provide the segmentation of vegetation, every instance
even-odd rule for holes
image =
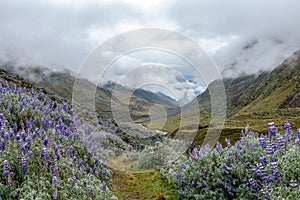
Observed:
[[[126,173],[115,170],[113,170],[113,174],[112,181],[113,187],[112,189],[117,196],[120,200],[139,199],[148,200],[152,199],[161,200],[175,200],[179,199],[175,186],[172,184],[170,184],[163,178],[158,170],[145,171],[136,173]]]
[[[84,142],[81,138],[82,132],[77,128],[80,124],[73,110],[69,108],[67,104],[60,104],[44,97],[44,93],[40,92],[36,92],[34,88],[30,89],[9,85],[7,82],[0,86],[0,156],[0,161],[1,165],[0,174],[0,197],[3,199],[105,199],[113,199],[115,198],[109,188],[110,184],[110,172],[100,158],[95,157],[93,152],[85,148]]]
[[[273,122],[269,123],[268,134],[259,134],[249,131],[249,127],[243,132],[241,140],[232,145],[228,139],[224,148],[219,142],[214,149],[206,145],[200,149],[195,149],[189,157],[185,157],[181,159],[161,170],[161,172],[169,181],[177,186],[178,192],[182,199],[300,199],[299,185],[300,177],[300,159],[299,154],[300,128],[297,133],[293,133],[290,123],[284,123],[285,133],[279,133]]]
[[[167,102],[168,117],[164,119],[157,117],[150,120],[148,110],[153,104],[146,99],[153,99],[153,94],[143,91],[133,96],[130,100],[131,117],[141,124],[129,123],[121,126],[114,121],[110,108],[111,91],[98,87],[96,98],[96,113],[83,108],[76,114],[62,98],[71,100],[74,77],[70,74],[52,73],[49,77],[34,85],[42,87],[53,95],[47,95],[41,90],[37,90],[20,78],[0,69],[0,80],[9,80],[9,83],[2,81],[0,87],[0,199],[158,199],[300,199],[299,185],[300,175],[299,145],[300,137],[300,128],[299,89],[299,74],[300,50],[293,58],[286,61],[271,72],[224,80],[227,98],[227,117],[217,145],[213,147],[202,145],[208,129],[218,129],[222,127],[210,126],[210,98],[208,89],[192,102],[199,101],[200,114],[189,104],[184,106],[184,113],[179,113],[179,108]],[[92,130],[85,124],[81,123],[78,116],[92,124],[101,124],[101,130]],[[164,120],[166,121],[162,130],[169,133],[165,137],[158,133]],[[121,106],[119,111],[127,110],[126,105],[122,101],[115,99]],[[91,83],[85,80],[86,88],[94,87]],[[269,128],[265,130],[265,125],[271,121]],[[124,90],[121,96],[126,96],[128,91]],[[106,157],[111,168],[106,167]],[[163,96],[157,96],[159,102]],[[283,125],[277,128],[275,124]],[[210,135],[206,141],[210,142]],[[180,141],[184,137],[185,143]]]

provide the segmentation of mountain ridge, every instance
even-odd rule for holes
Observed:
[[[300,122],[299,118],[300,114],[300,49],[292,55],[286,59],[273,70],[269,72],[261,72],[258,74],[247,75],[236,78],[227,78],[223,80],[227,97],[227,115],[220,139],[221,143],[225,143],[225,138],[229,138],[235,141],[239,138],[241,132],[248,123],[253,131],[265,133],[265,128],[268,122],[273,121],[277,124],[282,124],[286,121],[291,122],[296,127],[300,127]],[[209,91],[211,89],[222,80],[214,80],[203,93],[199,95],[190,103],[184,105],[185,113],[176,113],[166,119],[166,123],[162,130],[169,132],[170,137],[175,138],[181,135],[188,134],[192,131],[196,131],[197,133],[192,145],[194,147],[201,145],[203,141],[208,129],[217,129],[217,127],[209,127],[211,115],[211,101]],[[193,105],[199,103],[200,111],[198,130],[189,130],[194,124],[185,123],[179,130],[180,123],[182,118],[188,119],[198,114],[194,110]],[[159,120],[150,123],[156,129],[155,123],[159,124]]]

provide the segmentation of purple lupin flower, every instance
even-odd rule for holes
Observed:
[[[250,128],[249,124],[247,124],[247,126],[245,128],[245,133],[247,134],[249,132]]]
[[[14,138],[15,136],[15,131],[14,133],[13,129],[11,129],[8,131],[10,138]]]
[[[297,180],[291,180],[290,183],[290,187],[293,188],[298,188],[298,184]]]
[[[286,131],[286,133],[291,134],[292,132],[292,127],[290,123],[289,122],[285,122],[284,127],[284,128]]]
[[[78,131],[74,136],[74,139],[77,140],[79,138],[80,134]]]
[[[16,192],[13,196],[14,199],[18,199],[19,198],[19,194],[17,193]]]
[[[1,120],[0,121],[0,125],[1,129],[0,127],[0,136],[3,137],[5,132],[4,128],[2,127],[1,126]]]
[[[60,159],[61,155],[59,154],[57,154],[56,158],[58,162]]]
[[[20,135],[24,141],[25,141],[25,140],[27,137],[27,135],[25,131],[23,129],[20,134]]]
[[[73,133],[76,129],[76,128],[74,124],[72,124],[70,125],[70,129]]]
[[[21,139],[21,137],[18,133],[15,138],[16,141],[19,146],[22,142]]]
[[[44,95],[41,91],[38,96],[38,98],[40,101],[44,101]]]
[[[251,147],[252,151],[256,151],[256,147],[255,144],[252,144]]]
[[[33,98],[35,94],[35,92],[34,88],[31,88],[30,93],[32,96]]]
[[[252,178],[249,180],[249,184],[254,190],[258,191],[259,190],[259,186],[256,180]]]
[[[104,170],[102,174],[103,177],[105,177],[109,174],[107,170]]]
[[[58,123],[55,127],[56,132],[61,132],[62,128],[63,127],[59,124]]]
[[[180,190],[178,190],[178,194],[182,197],[184,197],[184,193]]]
[[[31,128],[32,126],[32,122],[28,120],[27,119],[25,123],[26,127],[27,128]]]
[[[28,155],[31,159],[32,155],[32,151],[29,151],[28,154]]]
[[[273,149],[271,145],[267,145],[266,150],[266,154],[269,155],[273,155],[274,153]]]
[[[57,144],[54,145],[55,152],[58,152],[59,150],[59,145]]]
[[[44,147],[45,145],[47,148],[48,144],[48,138],[46,136],[44,139],[43,145],[44,143]]]
[[[76,162],[77,158],[75,155],[72,160],[74,164]]]
[[[67,112],[68,110],[68,105],[66,104],[64,104],[63,107],[64,112]]]
[[[58,193],[54,192],[52,198],[53,200],[57,200],[57,194]]]
[[[95,166],[98,167],[99,165],[99,160],[100,159],[96,158],[94,164],[95,162]]]
[[[41,158],[49,158],[49,156],[48,149],[46,148],[44,148],[42,149]]]
[[[55,187],[58,181],[57,177],[55,176],[53,176],[52,181],[52,187]]]
[[[86,187],[87,183],[85,179],[83,182],[83,186]]]
[[[232,170],[229,166],[228,167],[226,163],[222,163],[221,166],[225,171],[227,173]]]
[[[15,132],[19,131],[18,130],[17,124],[15,123],[14,122],[13,131]]]
[[[2,164],[3,166],[3,176],[8,176],[10,172],[11,168],[8,161],[6,160],[4,160]]]
[[[8,128],[9,126],[9,124],[7,120],[4,120],[4,127]]]
[[[236,149],[240,149],[241,145],[241,143],[242,142],[238,141],[235,143],[235,147]]]
[[[27,161],[25,157],[22,157],[21,160],[21,164],[22,172],[25,176],[26,175],[28,168],[28,166]]]
[[[278,137],[277,140],[278,144],[282,150],[285,146],[285,142],[283,137]]]
[[[6,145],[5,141],[1,141],[0,145],[0,149],[1,151],[0,152],[5,150],[6,146]]]
[[[4,139],[7,140],[10,138],[9,134],[10,133],[6,132],[4,134]]]
[[[91,187],[89,187],[89,193],[92,194],[93,194],[93,188]]]
[[[231,146],[230,140],[226,138],[225,140],[226,142],[226,147],[228,148],[232,147]]]
[[[70,146],[67,150],[67,154],[70,154],[68,155],[72,154],[73,150],[73,146]]]
[[[266,138],[262,137],[260,137],[259,140],[260,144],[263,149],[265,149],[267,145],[266,142]]]
[[[239,151],[237,151],[236,150],[235,155],[239,160],[241,156],[241,155]]]
[[[71,142],[73,136],[71,132],[69,132],[68,134],[68,138]]]
[[[266,174],[265,174],[262,179],[264,181],[268,184],[269,184],[274,182],[274,178],[273,177]]]
[[[76,182],[76,177],[74,177],[76,176],[72,177],[71,182],[71,183],[73,186]]]
[[[268,163],[266,158],[264,157],[260,157],[260,159],[259,159],[261,164],[264,166],[266,166]]]
[[[270,122],[272,123],[268,123],[269,128],[268,126],[269,134],[271,136],[275,136],[277,132],[276,126],[275,126],[274,122]]]
[[[222,144],[219,142],[217,142],[216,145],[216,149],[219,153],[222,149]]]
[[[185,164],[186,163],[181,163],[181,168],[185,170],[187,168]]]
[[[266,174],[265,173],[266,171],[263,165],[260,164],[260,165],[253,168],[253,172],[262,180],[263,180]]]
[[[173,175],[178,179],[180,179],[182,177],[181,173],[177,172]]]
[[[277,161],[271,161],[271,169],[273,174],[277,181],[277,182],[281,182],[281,174],[279,170],[277,165]]]
[[[102,190],[106,191],[107,185],[104,181],[102,185]]]
[[[56,177],[58,174],[58,164],[55,164],[54,167],[53,173]]]

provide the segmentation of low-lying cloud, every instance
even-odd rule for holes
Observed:
[[[49,0],[44,1],[32,0],[14,0],[12,1],[0,1],[0,62],[13,62],[17,65],[43,65],[53,69],[67,68],[76,72],[90,51],[102,42],[122,32],[138,28],[149,27],[170,29],[185,34],[202,46],[213,59],[224,76],[233,77],[243,74],[255,73],[261,70],[271,70],[285,58],[292,54],[295,50],[300,48],[300,28],[298,20],[300,16],[300,2],[296,0],[275,1],[267,0],[263,1],[259,0],[246,1],[232,0],[191,0],[183,1],[177,0],[173,1],[169,0],[142,1],[116,0],[77,0],[73,1]],[[167,56],[158,52],[154,60],[147,59],[147,54],[140,53],[138,57],[129,55],[121,59],[115,67],[104,79],[113,80],[123,75],[129,69],[136,66],[156,63],[155,67],[147,68],[149,77],[159,74],[162,79],[174,89],[179,99],[186,101],[205,89],[206,84],[195,76],[189,65],[177,58]],[[138,82],[129,82],[128,86],[134,87]],[[177,81],[180,73],[185,81]],[[164,70],[166,66],[171,67],[166,74]]]

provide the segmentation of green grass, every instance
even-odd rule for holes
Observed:
[[[223,127],[222,133],[219,138],[219,141],[223,144],[225,144],[225,138],[229,139],[233,142],[239,140],[241,135],[241,130],[243,130],[248,123],[250,125],[250,129],[256,132],[262,133],[266,133],[266,127],[268,123],[274,121],[276,125],[281,126],[287,121],[291,122],[293,127],[293,131],[300,127],[300,108],[288,108],[286,109],[273,109],[267,110],[267,109],[260,111],[260,110],[248,112],[244,110],[227,119]],[[179,135],[181,136],[189,132],[196,127],[193,119],[195,116],[193,112],[182,115],[185,119],[181,131],[177,131],[181,120],[181,115],[172,116],[166,119],[166,123],[163,128],[164,131],[168,131],[170,136],[174,138]],[[210,116],[208,112],[202,114],[199,118],[199,128],[195,137],[193,144],[194,147],[202,144],[206,135],[208,129],[205,127],[209,125]],[[207,142],[214,141],[214,137],[219,137],[217,136],[209,136]],[[151,126],[155,128],[155,123],[159,123],[158,119],[157,121],[151,121]]]
[[[210,115],[211,114],[206,111],[202,111],[198,117],[198,113],[193,112],[185,113],[182,117],[180,113],[174,116],[171,116],[166,119],[162,119],[152,120],[150,125],[149,127],[149,122],[144,122],[143,124],[147,126],[151,129],[159,129],[161,124],[160,122],[163,120],[166,120],[162,130],[167,132],[170,134],[177,130],[181,126],[181,130],[185,130],[189,131],[199,127],[197,126],[206,126],[209,124],[210,120]],[[198,123],[197,125],[197,119],[199,119]]]
[[[261,111],[269,110],[278,109],[284,100],[291,94],[292,94],[295,89],[297,85],[297,82],[294,82],[286,84],[279,88],[277,88],[268,96],[264,96],[264,93],[248,105],[243,108],[238,112],[240,113],[244,113],[248,112]]]
[[[161,174],[160,174],[159,170],[144,172],[133,173],[131,172],[122,172],[117,170],[113,170],[113,175],[111,181],[113,186],[112,190],[117,197],[121,200],[133,200],[137,199],[142,200],[148,200],[152,199],[161,200],[165,199],[170,200],[178,200],[179,198],[176,190],[174,185],[168,183],[166,179],[162,178]]]

